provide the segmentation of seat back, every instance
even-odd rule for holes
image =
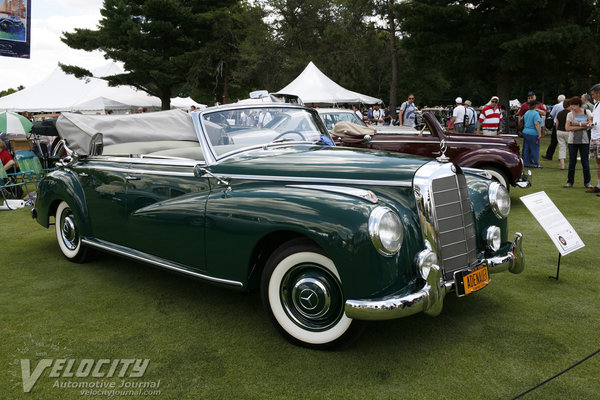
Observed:
[[[33,151],[29,150],[21,150],[15,152],[15,158],[22,172],[28,171],[37,174],[43,174],[43,168],[39,159],[37,155]]]

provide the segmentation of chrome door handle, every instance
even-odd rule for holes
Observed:
[[[90,176],[88,174],[84,172],[81,172],[77,174],[81,177],[86,177]]]
[[[127,175],[126,177],[125,175],[125,179],[129,181],[134,180],[138,180],[142,179],[140,177],[132,176]]]

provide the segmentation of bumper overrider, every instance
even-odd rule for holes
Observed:
[[[441,312],[445,295],[454,289],[455,284],[454,280],[448,281],[444,280],[442,269],[435,264],[430,270],[425,284],[421,289],[409,294],[387,296],[383,298],[373,299],[354,300],[350,299],[345,302],[345,313],[349,318],[363,320],[380,320],[401,318],[421,312],[435,317]],[[518,274],[524,270],[524,256],[522,248],[522,234],[517,232],[506,254],[481,260],[481,263],[487,265],[490,273],[502,272],[508,270],[513,273]]]

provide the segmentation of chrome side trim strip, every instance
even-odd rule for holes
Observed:
[[[233,179],[267,181],[290,182],[315,183],[327,183],[336,184],[359,185],[374,185],[385,186],[408,187],[412,187],[412,181],[399,181],[377,180],[362,180],[339,178],[329,178],[307,177],[277,176],[244,175],[233,174],[235,175],[225,175],[229,178]]]
[[[286,187],[290,187],[297,188],[330,192],[337,193],[359,198],[370,202],[374,204],[378,204],[378,198],[372,191],[349,187],[339,186],[317,185],[286,185]]]
[[[244,286],[241,282],[223,279],[210,276],[192,271],[162,258],[150,255],[146,253],[131,249],[99,239],[82,238],[81,242],[84,244],[126,257],[154,265],[159,267],[195,277],[201,279],[221,284],[229,285],[242,288]]]
[[[107,166],[95,166],[86,166],[83,168],[87,169],[100,170],[125,173],[140,174],[149,174],[165,176],[195,177],[193,171],[189,172],[178,172],[159,170],[147,170],[136,168],[122,168]],[[190,165],[190,168],[193,168],[193,165]]]
[[[491,146],[504,147],[507,145],[503,143],[491,143],[469,142],[447,142],[448,147],[451,147],[455,145],[472,145]],[[380,143],[384,144],[389,143],[397,143],[418,144],[423,144],[423,141],[415,140],[378,140],[376,139],[371,141],[371,143]]]

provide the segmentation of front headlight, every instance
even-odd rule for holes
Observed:
[[[378,252],[386,256],[390,256],[396,254],[399,250],[401,246],[403,238],[403,229],[399,216],[389,208],[380,206],[374,209],[371,213],[368,225],[369,234],[374,245]]]
[[[489,187],[489,200],[495,215],[499,218],[506,218],[509,214],[511,205],[510,198],[509,194],[507,190],[504,186],[497,182],[492,182]]]

